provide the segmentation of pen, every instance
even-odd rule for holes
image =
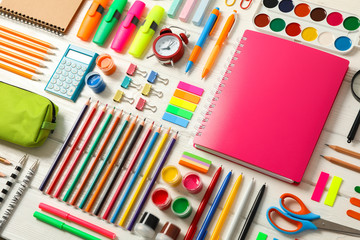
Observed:
[[[103,18],[97,30],[93,39],[93,42],[100,46],[102,46],[105,42],[113,29],[119,20],[127,2],[127,0],[114,0],[109,9],[107,13]]]
[[[131,36],[134,32],[140,20],[140,18],[142,14],[145,7],[145,3],[141,1],[135,1],[128,11],[127,14],[125,18],[121,23],[112,42],[111,47],[111,48],[117,52],[122,52],[127,43]]]
[[[224,193],[230,180],[232,173],[232,171],[230,171],[225,178],[215,198],[213,203],[210,208],[210,209],[198,234],[196,240],[201,240],[205,239],[206,233],[207,233],[207,229],[211,222],[212,218],[216,211]]]
[[[188,72],[195,62],[202,49],[203,46],[207,38],[207,37],[211,35],[213,31],[220,16],[219,8],[217,7],[218,8],[213,9],[207,21],[199,38],[193,50],[192,51],[187,64],[186,67],[185,72]]]
[[[229,16],[215,45],[206,63],[202,73],[202,78],[206,78],[205,77],[209,72],[213,65],[217,57],[224,42],[228,36],[231,31],[232,27],[233,27],[236,20],[236,12],[234,9],[234,13]]]

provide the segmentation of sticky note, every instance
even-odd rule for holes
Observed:
[[[203,96],[202,95],[204,91],[204,89],[200,88],[190,84],[180,81],[177,87],[178,89],[182,89],[183,90],[194,94],[199,96]]]
[[[166,112],[182,117],[190,120],[192,118],[193,114],[192,112],[186,110],[169,104],[166,110]]]
[[[326,186],[329,176],[329,174],[324,172],[321,172],[321,173],[318,180],[312,195],[311,199],[315,201],[320,202],[320,200]]]
[[[165,112],[162,118],[162,119],[170,122],[183,127],[186,128],[188,126],[189,122],[189,121],[183,118],[181,118],[175,115]]]
[[[338,192],[341,184],[342,182],[342,178],[335,176],[334,176],[331,183],[329,190],[324,203],[327,205],[332,207],[333,206]]]
[[[257,237],[256,240],[266,240],[268,236],[267,234],[260,232],[259,232]]]
[[[186,101],[185,100],[174,97],[171,98],[169,103],[176,106],[183,108],[190,111],[194,112],[197,106],[196,104]]]
[[[191,93],[178,89],[176,89],[173,96],[174,96],[181,99],[197,104],[199,103],[200,99],[200,97]]]

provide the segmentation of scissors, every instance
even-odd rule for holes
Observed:
[[[283,233],[288,234],[296,234],[308,230],[315,230],[319,229],[332,231],[348,235],[355,236],[360,236],[360,230],[355,229],[351,228],[329,221],[320,218],[320,216],[309,211],[301,199],[294,195],[289,193],[285,193],[280,196],[280,201],[279,201],[281,208],[285,211],[283,211],[276,207],[270,207],[267,211],[267,219],[272,226],[277,230]],[[280,217],[284,220],[296,226],[296,230],[288,230],[281,227],[276,224],[273,220],[274,217]],[[299,204],[301,208],[298,212],[291,209],[285,205],[285,199],[291,199],[295,201]]]

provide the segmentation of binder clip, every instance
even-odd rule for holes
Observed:
[[[147,96],[151,93],[149,92],[152,92],[157,96],[160,98],[163,96],[163,93],[159,91],[157,91],[154,89],[152,89],[152,85],[147,83],[146,83],[143,88],[141,93],[143,94],[141,95]]]
[[[129,76],[134,76],[135,73],[137,73],[141,75],[145,78],[147,76],[147,72],[146,71],[142,71],[138,69],[137,70],[137,65],[130,63],[129,67],[126,72]]]
[[[144,109],[148,109],[152,111],[152,112],[156,112],[157,108],[156,106],[149,105],[146,100],[140,97],[137,103],[135,108],[140,111],[143,111]]]
[[[157,79],[159,79],[159,81],[166,85],[168,84],[169,80],[170,79],[162,78],[160,77],[157,72],[156,72],[152,70],[148,76],[147,81],[150,83],[154,84]]]
[[[123,99],[131,104],[133,104],[134,101],[136,101],[132,98],[126,97],[123,91],[119,90],[118,89],[114,97],[113,98],[114,101],[120,103],[121,99]]]
[[[136,88],[136,89],[140,90],[141,86],[140,84],[134,83],[130,77],[126,76],[125,76],[122,83],[121,82],[121,87],[127,89],[130,87]]]

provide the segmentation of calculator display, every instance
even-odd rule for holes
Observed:
[[[77,52],[78,51],[69,50],[66,56],[66,57],[79,61],[83,63],[88,64],[91,62],[92,58],[93,57]]]

